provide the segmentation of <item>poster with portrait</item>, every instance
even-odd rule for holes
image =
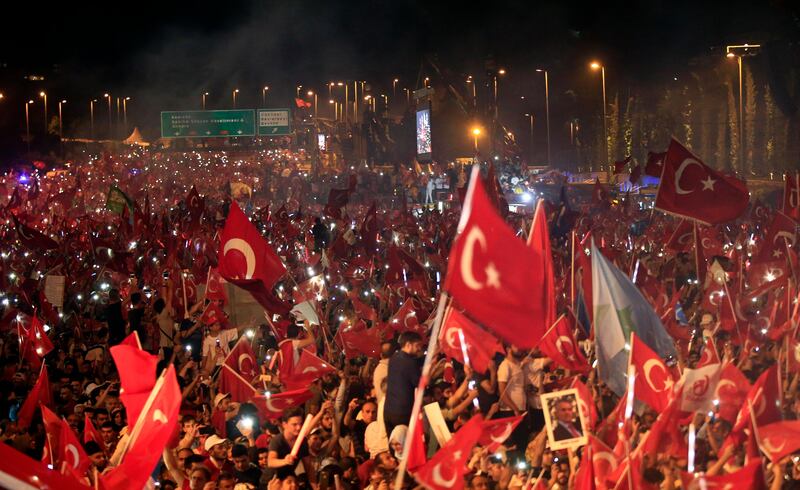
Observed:
[[[544,413],[550,449],[555,450],[580,447],[587,443],[587,436],[584,429],[588,424],[579,408],[578,393],[575,388],[542,394],[541,400]]]

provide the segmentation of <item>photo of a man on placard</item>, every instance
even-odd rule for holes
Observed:
[[[556,422],[553,429],[553,434],[556,441],[583,437],[583,433],[580,419],[577,416],[577,411],[574,404],[575,399],[568,396],[555,401],[555,414]]]
[[[554,450],[579,447],[586,444],[587,437],[583,429],[586,423],[578,408],[578,396],[575,388],[541,395],[547,429],[550,448]]]

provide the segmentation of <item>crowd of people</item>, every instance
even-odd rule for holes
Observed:
[[[310,170],[306,155],[282,149],[230,156],[223,152],[149,153],[136,149],[81,156],[53,169],[14,170],[3,177],[0,235],[0,324],[3,372],[0,381],[0,437],[8,449],[0,458],[0,485],[54,481],[86,488],[387,490],[391,488],[475,489],[660,488],[797,488],[800,477],[800,360],[797,336],[796,227],[785,205],[754,200],[743,216],[723,225],[705,226],[631,204],[637,197],[627,196],[614,205],[599,182],[591,200],[577,200],[564,183],[559,201],[542,203],[533,216],[507,212],[502,195],[526,177],[484,166],[482,178],[497,213],[520,242],[546,239],[550,272],[534,289],[545,288],[553,309],[531,324],[549,322],[534,341],[517,345],[456,299],[444,307],[462,204],[468,198],[469,169],[443,165],[425,168]],[[647,301],[634,306],[655,314],[674,345],[671,354],[647,361],[639,375],[659,397],[646,396],[640,388],[619,392],[599,365],[604,328],[593,300],[603,285],[594,254],[601,254]],[[230,222],[242,212],[285,270],[263,290],[252,289],[263,258],[240,227],[231,239]],[[705,382],[714,395],[690,410],[685,403],[690,376],[716,368]],[[450,192],[445,208],[425,207],[434,172]],[[642,327],[628,323],[624,349],[636,353],[632,331],[657,351]],[[474,289],[492,289],[491,261],[476,282]],[[230,275],[231,247],[241,251],[242,274]],[[487,254],[491,237],[472,242],[474,254]],[[547,395],[569,389],[576,394],[547,404]],[[172,379],[176,381],[175,418],[168,408]],[[791,222],[776,235],[776,220]],[[555,351],[547,339],[556,329]]]

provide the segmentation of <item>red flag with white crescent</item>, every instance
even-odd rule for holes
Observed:
[[[468,471],[466,464],[472,453],[472,450],[478,441],[483,431],[483,417],[479,414],[474,416],[454,434],[452,438],[440,448],[434,456],[424,465],[419,468],[414,475],[419,483],[432,490],[460,490],[464,488],[464,476]]]
[[[570,322],[571,314],[569,319],[566,315],[561,315],[543,337],[539,345],[539,349],[556,364],[568,370],[580,372],[587,372],[590,368],[586,359],[581,351],[573,334],[573,330],[574,320]]]
[[[546,201],[542,198],[537,204],[530,232],[527,241],[528,246],[536,253],[536,258],[541,260],[539,266],[544,274],[544,286],[536,289],[532,292],[542,295],[533,298],[534,302],[544,308],[545,312],[544,317],[532,319],[532,321],[541,321],[541,328],[546,331],[556,320],[557,315],[554,271],[550,239],[545,206]]]
[[[720,475],[709,476],[703,473],[695,474],[681,471],[681,478],[682,488],[686,490],[700,490],[717,488],[724,489],[744,489],[757,490],[766,488],[764,481],[762,466],[762,462],[760,458],[756,458],[740,469],[736,471]]]
[[[783,213],[790,217],[796,221],[800,221],[800,172],[785,173],[785,183],[783,201]]]
[[[731,221],[739,217],[748,206],[749,194],[747,187],[741,180],[720,173],[709,167],[682,145],[673,139],[670,144],[665,158],[663,171],[655,203],[655,208],[677,215],[687,217],[706,224],[718,224]]]
[[[205,295],[206,299],[214,301],[220,300],[227,304],[228,302],[227,294],[224,287],[226,281],[220,274],[217,268],[211,268],[209,273]]]
[[[249,401],[258,394],[257,390],[240,374],[226,362],[221,368],[219,373],[218,388],[218,392],[230,395],[232,400],[237,402],[244,403]]]
[[[32,389],[21,406],[17,414],[17,425],[21,428],[26,428],[29,426],[36,408],[41,404],[46,405],[52,404],[52,400],[48,374],[46,365],[42,362],[40,374]]]
[[[246,336],[241,336],[238,341],[223,362],[236,372],[243,376],[245,379],[250,380],[257,376],[259,372],[256,355],[251,346],[249,340]]]
[[[443,353],[449,357],[457,360],[463,364],[465,362],[461,340],[462,333],[471,366],[476,372],[484,373],[489,369],[491,360],[496,353],[503,353],[502,345],[494,336],[482,329],[457,309],[449,307],[445,314],[440,333],[439,344]]]
[[[313,396],[312,392],[307,389],[296,390],[267,395],[258,395],[252,399],[259,412],[259,416],[265,420],[275,420],[280,418],[286,410],[299,406],[307,401]]]
[[[485,420],[482,425],[482,431],[478,443],[482,446],[490,453],[495,452],[508,439],[525,416],[524,414],[519,416],[489,420]]]
[[[543,262],[537,253],[526,246],[496,213],[477,175],[475,168],[462,215],[461,231],[452,246],[444,288],[475,319],[504,340],[521,348],[532,348],[539,342],[545,330],[541,325],[531,325],[531,318],[541,318],[545,313],[545,307],[530,299],[544,296],[538,290],[544,287],[544,273],[537,265]]]
[[[647,404],[657,412],[662,412],[668,405],[672,396],[674,381],[670,372],[666,365],[659,356],[642,341],[635,333],[631,333],[630,343],[631,349],[630,363],[636,370],[634,393],[636,398]]]
[[[758,445],[772,462],[776,463],[788,455],[794,453],[800,449],[800,421],[796,420],[785,420],[757,427]]]

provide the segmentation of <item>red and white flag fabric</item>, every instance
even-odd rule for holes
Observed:
[[[229,394],[232,400],[240,403],[244,403],[249,401],[258,394],[257,390],[243,377],[236,370],[226,363],[222,367],[219,372],[218,389],[219,392]]]
[[[749,193],[745,183],[736,178],[724,175],[709,167],[682,145],[673,139],[670,144],[665,158],[664,167],[655,203],[655,208],[677,215],[693,219],[706,224],[717,224],[729,222],[740,216],[748,206]]]
[[[157,357],[137,347],[133,347],[128,343],[122,343],[110,348],[110,352],[120,377],[120,398],[127,411],[128,421],[132,424],[136,422],[156,382],[156,372],[158,361]]]
[[[800,172],[785,173],[785,183],[783,201],[783,213],[790,217],[796,221],[800,222]]]
[[[57,470],[48,468],[46,464],[31,458],[7,444],[0,444],[0,461],[4,462],[0,466],[0,483],[4,488],[27,489],[87,490],[87,486],[71,475],[62,475]]]
[[[17,425],[21,428],[26,428],[29,426],[35,411],[39,404],[46,405],[52,404],[51,394],[48,374],[46,364],[42,363],[40,372],[37,380],[32,389],[18,411],[17,418]]]
[[[214,301],[220,300],[227,304],[228,300],[224,285],[226,281],[219,272],[217,268],[211,268],[209,272],[205,294],[206,299]]]
[[[654,152],[648,151],[647,160],[645,167],[644,173],[649,176],[660,178],[663,170],[663,166],[664,162],[667,152]]]
[[[567,315],[561,315],[544,335],[539,345],[539,349],[556,364],[571,371],[582,372],[587,372],[589,368],[588,362],[579,347],[573,333],[573,328],[574,322],[571,322]]]
[[[756,382],[749,391],[745,401],[742,405],[731,433],[743,430],[751,421],[750,406],[753,410],[753,418],[758,426],[766,425],[781,420],[782,416],[778,402],[781,398],[779,373],[777,365],[774,365],[761,374]]]
[[[480,373],[484,373],[489,369],[491,360],[495,354],[504,352],[501,344],[494,336],[486,332],[459,311],[451,306],[446,311],[440,332],[439,343],[443,353],[447,356],[464,364],[465,362],[461,340],[462,333],[466,349],[472,369]]]
[[[682,489],[689,490],[701,490],[718,488],[723,489],[742,489],[755,490],[766,489],[763,473],[761,459],[758,458],[751,461],[746,465],[737,471],[721,475],[709,476],[702,474],[694,474],[686,472],[681,472]]]
[[[527,243],[530,248],[536,253],[535,258],[542,261],[537,266],[544,272],[544,282],[543,286],[534,290],[534,294],[541,294],[541,297],[534,297],[535,304],[544,305],[545,311],[542,319],[532,317],[531,321],[541,322],[540,328],[544,331],[552,326],[557,317],[555,280],[551,246],[544,198],[538,201]]]
[[[705,341],[700,358],[696,366],[697,368],[701,368],[713,364],[720,364],[721,361],[715,347],[714,342],[712,337],[708,337]]]
[[[380,352],[380,345],[382,341],[380,328],[359,328],[358,325],[364,325],[361,321],[356,327],[348,326],[339,329],[335,337],[338,343],[343,350],[346,358],[351,359],[361,355],[373,358],[379,358]]]
[[[242,211],[237,204],[233,202],[220,237],[218,269],[222,277],[229,282],[248,291],[270,313],[288,314],[288,307],[272,293],[271,289],[279,279],[285,275],[286,270],[280,258]]]
[[[298,362],[294,365],[290,376],[281,376],[281,382],[286,390],[289,391],[307,387],[316,380],[326,374],[331,373],[336,371],[334,367],[324,361],[306,349],[301,350]]]
[[[536,291],[544,286],[544,272],[538,267],[542,262],[541,257],[524,244],[497,214],[488,198],[478,175],[478,168],[474,167],[459,227],[460,233],[452,246],[444,288],[474,318],[502,339],[521,348],[532,348],[539,342],[545,330],[541,325],[530,325],[533,318],[542,318],[546,311],[546,306],[531,299],[544,297]]]
[[[264,420],[275,420],[280,418],[286,410],[302,405],[313,396],[312,392],[307,389],[297,389],[299,390],[288,391],[280,393],[266,395],[259,395],[253,398],[253,402],[259,412],[259,416]]]
[[[751,388],[751,384],[741,371],[731,362],[726,362],[722,367],[718,382],[714,394],[714,399],[718,400],[717,416],[733,424],[737,417],[739,410],[745,402],[745,400]]]
[[[15,224],[17,235],[22,245],[32,250],[51,250],[59,247],[58,243],[41,232],[26,225],[20,222],[16,217],[12,215],[12,218]]]
[[[393,330],[399,332],[412,331],[420,333],[420,329],[426,328],[420,324],[423,322],[418,318],[416,309],[415,309],[412,298],[408,298],[388,322],[388,326]]]
[[[119,465],[101,476],[102,483],[108,488],[143,488],[161,457],[164,449],[177,429],[181,399],[181,390],[176,377],[174,366],[170,364],[166,371],[157,380],[144,406],[141,416],[131,430],[126,451]]]
[[[231,350],[223,362],[247,380],[251,380],[260,373],[255,353],[250,344],[249,339],[245,336],[241,336],[239,340]]]
[[[714,407],[713,402],[717,390],[717,386],[720,378],[721,368],[721,364],[713,364],[695,369],[684,369],[680,384],[682,387],[682,396],[680,407],[682,411],[689,412],[710,410]]]
[[[635,367],[636,374],[634,384],[635,397],[648,405],[657,412],[662,412],[668,405],[672,396],[674,380],[670,371],[662,359],[639,338],[635,333],[631,333],[630,343],[631,349],[630,364]]]
[[[101,436],[98,430],[94,426],[88,413],[86,413],[85,416],[83,434],[83,442],[84,444],[90,441],[94,441],[101,447],[103,447],[103,441]]]
[[[593,430],[599,420],[597,409],[595,405],[594,398],[586,385],[579,380],[578,377],[574,377],[571,387],[576,389],[578,393],[577,400],[579,409],[584,419],[588,422],[590,430]]]
[[[59,440],[58,461],[65,471],[73,474],[77,476],[83,476],[90,467],[92,463],[72,429],[66,421],[61,418]]]
[[[464,480],[463,476],[468,470],[466,464],[472,453],[473,449],[481,436],[483,425],[483,419],[481,415],[475,415],[448,440],[427,463],[418,469],[414,476],[419,483],[432,490],[460,490],[464,488]]]
[[[497,451],[511,435],[516,428],[525,416],[524,414],[519,416],[489,420],[485,420],[482,425],[482,431],[478,443],[490,453]]]
[[[588,448],[591,453],[592,472],[594,476],[594,485],[597,490],[606,490],[610,486],[606,483],[609,478],[617,469],[620,463],[618,459],[610,448],[593,434],[588,434]]]
[[[771,461],[775,463],[781,460],[786,456],[800,450],[800,421],[796,420],[785,420],[758,427],[756,433],[758,437],[758,445]]]
[[[22,340],[21,351],[22,356],[33,366],[39,365],[47,354],[52,351],[54,347],[51,341],[45,331],[42,323],[39,319],[36,314],[30,315],[30,326],[25,336]]]

